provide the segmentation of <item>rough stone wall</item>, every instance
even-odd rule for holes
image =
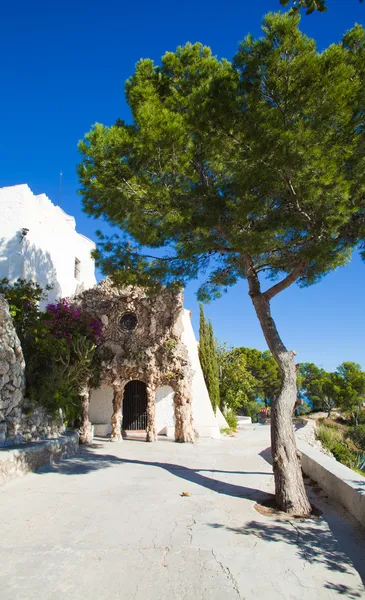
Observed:
[[[182,326],[181,318],[183,305],[183,298],[182,294],[165,291],[157,296],[148,297],[143,289],[130,286],[122,288],[115,287],[108,279],[94,288],[84,292],[75,298],[75,303],[91,315],[100,319],[104,325],[103,340],[99,350],[103,357],[101,382],[114,388],[112,435],[120,436],[121,414],[124,387],[128,381],[136,379],[145,382],[147,387],[147,439],[151,441],[156,439],[155,421],[155,395],[157,388],[163,385],[171,386],[175,394],[175,437],[177,441],[193,441],[194,437],[191,408],[191,368],[186,348],[181,340]],[[136,320],[135,327],[131,330],[123,326],[122,319],[124,315],[133,315]]]
[[[0,447],[41,439],[56,438],[65,430],[61,418],[57,421],[49,416],[43,408],[39,407],[34,408],[27,406],[27,402],[24,396],[25,390],[25,363],[20,342],[12,321],[8,304],[4,296],[0,294]]]
[[[62,418],[57,419],[49,415],[43,407],[35,407],[27,406],[27,401],[25,400],[21,407],[24,411],[5,420],[7,428],[5,446],[35,441],[51,439],[56,439],[65,432],[65,427]]]
[[[4,296],[0,293],[0,441],[6,437],[6,430],[13,421],[19,419],[21,415],[21,405],[24,399],[25,383],[25,374],[24,376],[25,363],[20,342],[14,327],[10,313],[8,304]]]
[[[39,444],[30,445],[14,448],[10,448],[5,452],[0,452],[0,487],[17,477],[35,471],[48,464],[52,464],[56,461],[73,455],[79,451],[79,437],[77,432],[70,432],[63,436],[55,440],[46,440]]]

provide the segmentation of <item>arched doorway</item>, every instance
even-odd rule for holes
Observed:
[[[144,382],[137,380],[132,380],[126,384],[124,391],[123,404],[123,412],[122,431],[145,431],[147,428],[147,394],[146,385]]]

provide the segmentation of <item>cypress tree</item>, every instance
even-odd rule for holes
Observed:
[[[207,323],[206,321],[202,304],[200,304],[200,318],[199,341],[199,357],[205,381],[213,409],[215,411],[220,402],[219,389],[219,369],[216,345],[212,326],[211,322]]]
[[[217,351],[216,343],[214,335],[212,323],[209,321],[208,328],[208,345],[209,349],[211,370],[210,381],[210,385],[209,392],[214,411],[215,412],[220,403],[219,376],[219,367]]]

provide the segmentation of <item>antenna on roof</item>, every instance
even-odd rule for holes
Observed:
[[[56,205],[60,206],[61,202],[62,183],[62,177],[63,173],[61,171],[60,174],[60,178],[59,187],[58,204]]]

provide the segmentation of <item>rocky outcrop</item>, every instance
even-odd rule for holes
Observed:
[[[24,397],[25,391],[25,362],[20,342],[12,321],[8,304],[4,296],[0,294],[0,446],[7,446],[42,439],[57,438],[64,430],[62,418],[54,419],[41,407],[31,407]]]
[[[4,432],[7,428],[7,424],[15,421],[21,417],[21,406],[24,399],[25,385],[25,363],[20,342],[12,321],[8,304],[4,296],[0,294],[0,422],[1,426],[0,439],[5,437]]]
[[[13,415],[9,415],[5,420],[6,428],[6,440],[4,445],[8,446],[32,441],[36,441],[48,439],[55,439],[64,433],[65,427],[61,415],[57,418],[48,414],[48,412],[42,407],[33,407],[28,405],[25,399],[20,411]]]

